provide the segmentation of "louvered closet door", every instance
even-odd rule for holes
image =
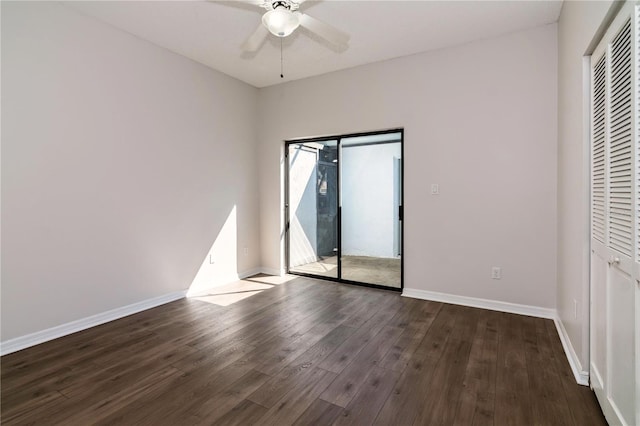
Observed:
[[[638,11],[634,3],[626,3],[592,56],[591,67],[591,261],[591,337],[590,380],[609,423],[634,425],[638,423],[637,358],[637,301],[640,255],[637,230],[640,223],[638,207],[637,164],[638,143],[637,132],[638,120],[638,69],[636,65],[638,45],[637,34]]]

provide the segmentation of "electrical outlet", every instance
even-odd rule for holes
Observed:
[[[437,184],[431,184],[431,194],[434,195],[438,195],[439,193],[439,185]]]
[[[244,256],[248,256],[249,252],[249,251],[248,247],[244,247],[243,250],[243,254]]]
[[[578,301],[575,299],[573,300],[574,304],[574,319],[577,319],[578,317]]]
[[[501,268],[499,267],[492,267],[491,270],[491,278],[494,279],[501,279]]]
[[[212,254],[210,254],[209,257],[209,262],[210,264],[214,264],[215,263],[212,258]]]

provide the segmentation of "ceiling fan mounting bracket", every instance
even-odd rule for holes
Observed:
[[[272,8],[275,9],[278,7],[285,7],[285,8],[290,10],[291,7],[290,6],[287,1],[278,0],[280,1],[276,1],[272,2]]]
[[[266,1],[263,5],[266,9],[270,10],[274,10],[279,7],[285,8],[291,11],[291,12],[295,11],[299,9],[299,4],[293,1],[289,0],[277,0],[275,1]]]

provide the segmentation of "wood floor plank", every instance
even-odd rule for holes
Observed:
[[[176,380],[180,377],[181,372],[170,367],[148,374],[142,379],[132,383],[127,387],[117,390],[105,391],[101,394],[89,394],[81,398],[71,399],[63,407],[56,418],[51,419],[51,425],[60,422],[66,424],[83,424],[96,423],[111,415],[118,417],[121,409],[137,401],[147,401],[147,398]]]
[[[390,326],[385,326],[360,352],[338,377],[323,393],[320,398],[335,405],[346,407],[365,382],[369,373],[374,369],[403,331],[401,328]]]
[[[231,295],[252,289],[252,295],[222,307],[214,296],[177,301],[0,358],[0,395],[2,424],[13,425],[130,425],[228,425],[275,424],[280,425],[372,424],[383,425],[439,424],[478,425],[533,424],[606,425],[591,389],[576,384],[552,321],[402,297],[396,293],[303,278],[260,276],[219,290]]]
[[[308,314],[314,305],[318,310],[318,303],[314,297],[319,295],[319,289],[310,288],[306,294],[295,291],[291,294],[281,298],[266,307],[259,308],[252,312],[246,309],[238,310],[239,314],[231,315],[224,319],[216,329],[209,333],[204,334],[190,343],[194,347],[205,350],[214,345],[222,345],[238,343],[243,343],[254,345],[261,343],[256,339],[264,339],[266,335],[271,336],[270,332],[276,335],[283,331],[280,327],[294,324],[302,317]]]
[[[195,424],[202,425],[210,425],[237,406],[250,394],[265,383],[271,377],[253,369],[250,370],[227,388],[217,393],[209,393],[193,399],[191,404],[186,405],[163,420],[170,423],[179,424],[182,420],[188,416],[195,416],[198,420]]]
[[[495,402],[495,385],[496,377],[498,336],[497,335],[497,313],[492,311],[485,311],[480,314],[465,374],[464,384],[454,421],[455,425],[494,425],[493,415]]]
[[[543,323],[538,319],[529,317],[523,317],[523,329],[525,336],[525,353],[529,386],[531,395],[532,411],[535,424],[555,424],[559,419],[571,417],[565,396],[561,391],[562,387],[559,377],[548,364],[548,359],[545,355],[548,351],[548,337],[546,333],[540,333],[535,324]]]
[[[30,413],[15,423],[10,419],[3,419],[3,424],[81,424],[94,423],[103,417],[117,411],[122,407],[138,399],[143,398],[166,380],[171,380],[179,376],[180,372],[172,368],[168,368],[149,374],[144,378],[123,389],[100,395],[88,393],[80,398],[72,399],[64,397],[56,401],[55,405],[40,405],[33,407]]]
[[[261,333],[252,340],[259,349],[254,356],[265,364],[270,357],[276,358],[279,352],[283,350],[283,346],[300,339],[309,339],[308,332],[314,329],[312,334],[318,335],[318,327],[326,328],[325,324],[329,324],[328,331],[341,323],[345,319],[342,310],[345,307],[358,302],[357,298],[346,298],[330,299],[318,306],[312,312],[305,308],[305,315],[296,318],[292,324],[278,325],[279,332],[269,334],[267,333]],[[327,333],[320,333],[321,336]]]
[[[320,399],[316,399],[293,424],[296,426],[318,426],[331,425],[343,409],[342,407],[336,406]]]
[[[533,424],[533,417],[525,351],[524,347],[523,328],[524,321],[517,315],[503,313],[498,324],[499,334],[498,359],[496,385],[495,420],[496,424]]]
[[[79,366],[66,366],[34,381],[2,393],[1,404],[2,407],[8,407],[8,409],[3,410],[3,414],[8,414],[13,410],[18,410],[23,406],[31,404],[31,401],[43,395],[57,394],[60,389],[74,382],[82,380],[86,376],[99,369],[97,366],[90,363],[85,363]]]
[[[131,341],[119,342],[114,343],[111,339],[107,338],[103,340],[93,339],[84,344],[75,346],[71,351],[64,351],[60,352],[54,351],[52,355],[22,363],[14,369],[4,370],[2,376],[3,388],[8,390],[20,387],[29,386],[38,381],[42,380],[46,377],[63,371],[71,365],[79,365],[86,362],[94,364],[96,359],[105,354],[111,352],[117,352],[131,344]],[[140,338],[146,338],[146,335]]]
[[[269,354],[262,354],[259,348],[255,352],[259,354],[261,361],[257,369],[267,374],[272,375],[276,374],[292,361],[318,342],[336,328],[343,318],[339,316],[333,317],[335,318],[320,322],[298,338],[280,344],[277,350]]]
[[[439,362],[456,321],[455,308],[451,305],[443,305],[408,365],[405,369],[375,420],[374,424],[382,426],[393,424],[411,425],[424,405],[424,390],[428,387],[435,369]]]
[[[414,421],[414,425],[441,424],[452,424],[457,413],[458,402],[463,388],[465,371],[467,366],[471,350],[471,345],[476,327],[479,309],[457,306],[454,313],[457,318],[451,337],[447,340],[440,360],[435,366],[430,382],[423,392],[425,403]]]
[[[293,361],[285,368],[261,387],[248,397],[249,399],[268,408],[270,408],[288,392],[292,387],[315,367],[329,354],[334,350],[346,339],[356,331],[349,327],[339,326],[308,350]]]
[[[172,344],[169,343],[157,346],[157,350],[149,353],[142,353],[137,356],[124,359],[119,363],[105,369],[97,368],[92,372],[81,377],[68,384],[59,387],[59,391],[68,398],[86,398],[88,394],[95,396],[112,393],[135,382],[156,371],[161,370],[171,365],[171,363],[193,354],[196,350],[187,346],[178,346],[174,348]]]
[[[378,292],[371,294],[369,298],[363,300],[361,305],[355,308],[350,317],[343,324],[355,328],[359,328],[372,318],[380,308],[380,301],[384,299],[383,295]]]
[[[53,391],[39,395],[32,395],[29,404],[22,404],[14,406],[2,404],[2,425],[18,425],[33,424],[41,422],[49,416],[52,411],[55,412],[59,409],[60,405],[65,403],[68,400],[63,395],[56,391]]]
[[[400,309],[396,313],[387,323],[387,325],[405,329],[411,325],[417,315],[416,313],[420,308],[423,304],[416,299],[408,298],[401,298],[400,300],[402,304]]]
[[[258,404],[257,404],[245,399],[213,423],[216,426],[239,426],[254,425],[258,424],[258,420],[265,415],[268,409]]]
[[[122,407],[119,412],[103,419],[98,424],[110,425],[128,423],[128,424],[155,425],[160,424],[170,417],[179,412],[184,412],[187,406],[192,407],[197,399],[202,399],[224,390],[251,370],[254,365],[246,363],[240,360],[220,370],[215,374],[207,374],[206,368],[199,369],[184,373],[171,382],[167,382],[164,386],[157,389],[143,400],[136,400]],[[190,419],[191,424],[197,419]]]
[[[361,387],[356,395],[339,415],[333,425],[371,425],[376,418],[379,412],[389,395],[392,391],[400,375],[398,372],[384,369],[379,367],[374,367],[367,377],[365,384]]]
[[[195,348],[193,353],[182,358],[172,362],[171,365],[180,370],[185,372],[189,372],[197,369],[204,365],[212,365],[217,370],[238,360],[243,358],[253,351],[255,348],[242,343],[233,345],[223,346],[209,350],[196,350]]]
[[[293,424],[307,409],[330,384],[336,378],[336,374],[316,367],[295,386],[262,417],[258,422],[262,425],[272,425],[276,426]]]
[[[321,368],[335,373],[339,373],[348,365],[352,362],[352,361],[367,344],[370,340],[374,338],[386,324],[397,312],[400,308],[402,304],[398,299],[391,299],[387,303],[366,322],[346,341],[330,355],[320,364]]]
[[[421,302],[412,310],[407,327],[399,339],[394,344],[389,352],[379,365],[385,368],[400,372],[404,371],[413,355],[416,352],[428,330],[442,306],[442,304],[434,302]]]
[[[275,309],[270,317],[261,319],[259,324],[255,324],[238,331],[231,335],[231,339],[241,339],[255,346],[265,347],[265,350],[277,350],[279,344],[301,336],[323,319],[336,315],[331,310],[332,298],[321,298],[315,297],[308,303],[293,301],[296,309],[283,313]],[[346,298],[336,303],[349,303],[350,298]],[[228,342],[224,340],[215,344],[227,344]],[[306,299],[311,295],[305,295]]]

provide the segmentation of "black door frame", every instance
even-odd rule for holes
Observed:
[[[404,128],[393,128],[384,130],[325,136],[289,139],[284,141],[285,171],[285,195],[284,199],[285,217],[284,227],[285,231],[285,263],[286,273],[296,275],[348,284],[401,292],[404,288],[404,272],[405,244],[404,227],[405,222],[404,207],[404,175],[405,171],[404,158]],[[399,288],[385,286],[342,279],[342,219],[340,161],[341,145],[342,139],[363,136],[379,135],[400,132],[401,162],[400,180],[401,184],[400,209],[399,215],[401,238],[400,244],[401,256],[401,284]],[[323,142],[337,140],[337,195],[338,199],[337,206],[338,219],[337,230],[338,236],[337,271],[337,278],[298,272],[291,272],[290,267],[290,232],[289,189],[289,145],[313,142]],[[369,146],[380,142],[364,143]],[[398,143],[396,141],[382,143]]]

